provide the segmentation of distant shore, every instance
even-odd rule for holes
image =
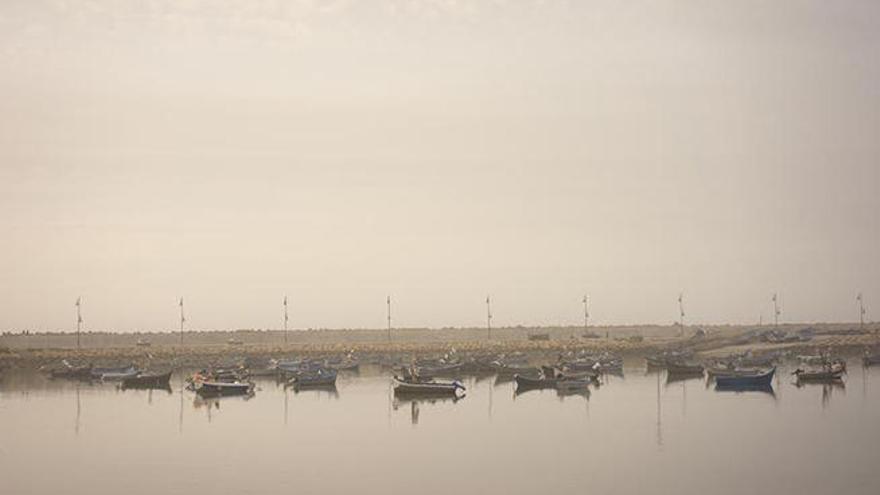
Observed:
[[[328,355],[352,352],[362,356],[428,355],[448,352],[453,349],[460,353],[503,353],[516,352],[553,354],[570,350],[587,349],[623,354],[647,354],[668,348],[687,347],[706,356],[719,356],[748,351],[836,349],[841,352],[858,352],[862,349],[880,345],[880,324],[872,323],[860,328],[858,324],[779,324],[778,333],[794,336],[803,334],[806,339],[786,342],[766,342],[760,335],[775,329],[771,326],[716,326],[686,327],[683,332],[676,326],[645,326],[589,327],[589,338],[582,327],[504,328],[492,329],[491,340],[487,329],[392,329],[390,342],[387,330],[319,330],[286,332],[275,330],[184,332],[182,346],[179,333],[84,333],[80,335],[81,349],[76,349],[76,335],[68,333],[3,334],[0,338],[0,367],[35,368],[64,360],[97,363],[136,362],[146,367],[202,366],[244,359],[260,361],[295,355]]]

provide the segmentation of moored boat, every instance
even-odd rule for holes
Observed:
[[[134,377],[127,378],[123,380],[121,385],[123,389],[131,388],[132,389],[170,389],[170,379],[172,372],[168,371],[167,373],[141,373]]]
[[[866,354],[863,358],[863,366],[868,367],[880,365],[880,354]]]
[[[394,391],[395,395],[408,396],[430,396],[434,395],[443,396],[448,396],[457,395],[459,390],[464,391],[465,387],[460,381],[446,382],[424,381],[415,382],[405,381],[395,378]]]
[[[253,384],[244,382],[212,382],[206,381],[201,383],[197,386],[196,393],[203,397],[213,397],[237,395],[245,395],[251,393],[253,389]]]
[[[771,384],[776,369],[775,367],[764,373],[741,374],[735,375],[715,375],[716,386],[723,387],[763,387]]]
[[[842,376],[846,370],[839,367],[832,367],[821,370],[809,371],[798,369],[793,373],[796,377],[798,384],[805,383],[818,383],[837,382],[842,380]]]
[[[92,373],[92,367],[90,366],[75,367],[70,365],[65,362],[65,368],[50,370],[50,378],[56,379],[90,380],[93,378]]]
[[[288,383],[296,388],[311,387],[326,387],[335,386],[338,373],[335,369],[326,369],[320,368],[313,372],[306,372],[298,374],[292,378]]]
[[[685,375],[689,376],[696,375],[702,375],[704,372],[704,367],[701,365],[693,365],[681,363],[676,363],[670,362],[666,364],[666,369],[669,374],[676,375]]]

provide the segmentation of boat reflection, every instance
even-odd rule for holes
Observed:
[[[307,394],[323,395],[325,394],[329,397],[335,399],[339,398],[338,390],[335,384],[330,385],[323,385],[301,386],[289,386],[284,390],[293,390],[294,395]]]
[[[423,397],[408,395],[394,395],[391,403],[393,410],[396,411],[403,407],[409,406],[412,424],[416,426],[419,422],[420,411],[421,407],[426,405],[433,406],[442,403],[446,403],[455,404],[464,398],[466,394],[459,395],[437,396]]]
[[[690,380],[702,380],[704,377],[703,373],[675,373],[667,372],[666,385],[674,384],[675,383],[679,383]]]
[[[210,410],[212,408],[219,409],[222,402],[247,401],[256,396],[252,390],[250,393],[237,395],[221,396],[204,397],[200,395],[196,394],[193,403],[194,408],[199,409],[204,407]]]
[[[764,385],[715,385],[715,391],[718,392],[747,393],[752,392],[763,393],[771,396],[776,400],[776,394],[771,383]]]

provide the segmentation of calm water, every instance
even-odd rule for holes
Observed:
[[[718,493],[877,494],[880,483],[880,369],[866,370],[852,363],[845,387],[793,386],[786,372],[774,383],[775,394],[716,392],[701,379],[668,383],[665,374],[647,374],[644,369],[627,369],[625,378],[611,377],[589,396],[558,397],[555,391],[533,391],[515,397],[513,383],[496,383],[494,377],[467,380],[468,396],[458,401],[399,402],[392,399],[388,377],[377,370],[340,377],[336,393],[286,391],[272,381],[259,381],[256,396],[201,403],[191,392],[180,391],[180,377],[173,377],[174,392],[120,391],[109,385],[79,385],[69,382],[47,382],[38,376],[9,374],[0,382],[0,494],[124,494],[228,493],[233,494],[451,493],[531,494],[570,491],[600,493]]]

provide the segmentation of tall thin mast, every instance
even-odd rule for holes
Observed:
[[[864,327],[864,317],[866,313],[864,306],[863,300],[863,296],[860,291],[857,296],[857,300],[859,304],[859,314],[860,328]]]
[[[284,319],[284,341],[286,345],[288,342],[288,319],[289,321],[288,312],[288,299],[286,294],[283,299]]]
[[[81,349],[80,337],[81,331],[81,327],[83,320],[81,314],[81,297],[78,297],[76,301],[75,305],[77,309],[77,326],[76,341],[76,345],[77,349]]]
[[[588,295],[584,295],[583,297],[584,313],[584,331],[586,335],[588,328],[589,315],[588,304],[589,304]]]
[[[179,301],[180,313],[180,333],[179,335],[180,345],[184,344],[183,343],[183,338],[184,324],[186,320],[184,313],[184,299],[181,297]]]
[[[683,307],[683,291],[679,296],[678,300],[680,313],[680,318],[679,322],[680,328],[680,334],[683,335],[684,333],[683,319],[685,315],[685,313]]]
[[[392,326],[391,303],[391,298],[389,294],[386,301],[387,303],[387,326],[388,338],[389,344],[392,340],[391,333]]]
[[[487,338],[491,341],[491,323],[492,317],[490,296],[487,295],[486,301],[487,311]]]
[[[778,328],[778,320],[781,313],[781,311],[778,304],[778,300],[777,293],[774,293],[772,297],[772,301],[774,306],[774,329]]]

